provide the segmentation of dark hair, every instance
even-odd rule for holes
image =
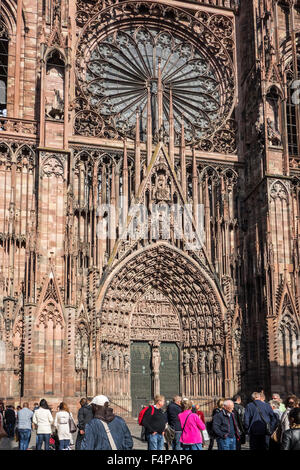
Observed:
[[[86,405],[88,401],[87,398],[81,398],[80,402],[79,402],[81,406],[82,406]]]
[[[233,396],[232,401],[234,402],[238,400],[239,399],[241,399],[241,396],[238,394],[237,394]]]
[[[41,399],[39,406],[42,408],[46,409],[50,409],[49,408],[47,401],[45,399]]]
[[[292,418],[294,423],[294,424],[299,425],[300,423],[300,408],[294,408],[290,411],[289,416],[289,418]]]
[[[298,405],[298,401],[299,401],[296,395],[290,394],[292,395],[288,395],[285,401],[285,406],[288,407],[289,407],[290,400],[291,401],[293,402],[295,407],[299,406]]]

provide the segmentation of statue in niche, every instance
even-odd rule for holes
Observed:
[[[188,351],[185,351],[183,356],[183,360],[184,374],[187,375],[190,373],[190,353],[189,355]]]
[[[128,372],[130,369],[130,357],[127,351],[124,355],[124,368],[125,372]]]
[[[103,370],[107,370],[108,366],[108,358],[107,349],[106,345],[104,345],[101,354],[101,360],[102,368]]]
[[[157,175],[155,192],[154,193],[154,198],[158,201],[169,201],[170,199],[170,188],[168,187],[167,176],[164,171],[164,173],[160,173]]]
[[[117,346],[115,346],[113,352],[114,366],[114,370],[119,370],[120,368],[119,355],[119,351]]]
[[[80,370],[81,368],[81,358],[82,360],[81,344],[80,337],[77,335],[75,346],[75,368],[76,370]]]
[[[109,370],[113,370],[114,367],[113,352],[111,345],[108,350],[108,368]]]
[[[124,353],[122,346],[119,350],[119,360],[120,370],[123,370],[124,368],[124,358],[123,351]]]
[[[207,364],[207,369],[208,373],[212,373],[213,372],[214,360],[214,354],[212,350],[209,350],[207,354],[206,360]]]
[[[274,146],[281,146],[282,142],[281,139],[281,135],[279,131],[280,130],[276,130],[274,122],[269,118],[267,118],[267,132],[269,143]]]
[[[216,329],[215,332],[215,342],[218,343],[216,344],[221,343],[221,336],[220,329]]]
[[[82,350],[82,369],[87,370],[88,368],[89,349],[88,342],[87,343],[87,339],[85,336],[85,339]]]
[[[64,116],[64,101],[60,94],[60,90],[54,89],[54,93],[53,102],[51,103],[47,102],[47,97],[45,106],[46,116],[56,120],[62,120]]]
[[[211,316],[207,316],[206,319],[206,327],[211,328],[212,328],[212,318]]]
[[[201,351],[198,355],[198,365],[199,373],[201,374],[205,374],[206,372],[206,365],[205,361],[206,357],[205,351]]]
[[[191,351],[190,362],[191,360],[191,368],[192,374],[197,374],[197,354],[195,350],[193,348]]]
[[[220,374],[222,371],[222,359],[221,355],[219,351],[218,350],[215,354],[214,359],[214,369],[217,374]]]
[[[204,345],[205,343],[205,330],[203,329],[199,329],[198,332],[199,339],[199,343],[200,345]]]
[[[208,329],[210,330],[206,330],[207,339],[207,343],[208,345],[212,345],[213,343],[213,337],[212,330]]]

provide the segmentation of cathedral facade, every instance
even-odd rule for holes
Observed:
[[[17,403],[20,399],[77,402],[79,397],[104,393],[125,413],[134,414],[158,392],[170,398],[174,393],[192,397],[208,409],[216,397],[247,394],[262,385],[266,392],[300,393],[299,369],[300,285],[300,108],[300,1],[294,0],[49,0],[0,0],[0,397]]]

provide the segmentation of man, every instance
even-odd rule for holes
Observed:
[[[240,436],[240,440],[237,441],[236,446],[236,450],[241,450],[241,444],[245,444],[245,439],[244,420],[245,408],[242,406],[241,401],[241,396],[237,394],[233,396],[234,408],[233,413],[237,424],[241,434]]]
[[[279,410],[281,413],[282,414],[286,410],[285,406],[282,401],[282,399],[281,399],[279,394],[275,393],[273,393],[272,396],[272,400],[273,400],[279,403]]]
[[[289,415],[290,429],[286,430],[283,435],[281,446],[281,450],[300,450],[300,410],[297,406],[290,411]]]
[[[81,444],[81,450],[131,450],[133,446],[133,442],[131,434],[123,418],[119,416],[114,415],[113,409],[109,407],[109,401],[107,397],[103,395],[99,395],[94,397],[91,403],[94,418],[88,422],[85,427],[85,433],[84,438]]]
[[[250,437],[250,450],[269,450],[270,436],[273,432],[277,424],[277,418],[272,409],[269,403],[264,403],[264,394],[263,396],[258,392],[254,392],[252,395],[252,402],[247,405],[245,411],[245,418],[244,422],[246,431]],[[270,428],[268,433],[267,424]]]
[[[37,410],[39,407],[39,403],[35,402],[34,405],[33,412]]]
[[[19,450],[27,450],[28,448],[31,436],[32,424],[33,411],[29,409],[29,406],[27,402],[24,402],[22,409],[18,411],[17,416],[17,425],[19,436]]]
[[[154,398],[154,412],[152,415],[152,408],[150,407],[146,410],[142,422],[142,424],[145,428],[148,445],[148,450],[164,450],[164,431],[166,426],[167,418],[165,414],[163,413],[162,408],[165,404],[165,400],[164,396],[160,395],[156,395]]]
[[[240,438],[240,431],[236,422],[233,412],[234,408],[234,404],[232,400],[225,400],[223,405],[223,409],[218,413],[214,415],[213,420],[213,431],[216,437],[218,448],[218,450],[236,450],[236,443]]]
[[[4,416],[5,420],[5,425],[8,437],[10,438],[14,437],[14,430],[16,421],[16,417],[14,409],[15,408],[11,405],[7,405]]]
[[[168,423],[175,431],[175,435],[174,439],[172,443],[172,449],[175,450],[182,450],[182,448],[180,442],[181,432],[182,434],[181,426],[180,422],[178,418],[178,414],[182,412],[181,401],[181,397],[179,396],[174,396],[172,402],[168,405],[167,410],[167,417]]]
[[[75,450],[80,450],[82,441],[83,441],[85,433],[85,428],[88,423],[93,419],[93,415],[92,406],[88,404],[87,398],[82,398],[79,403],[80,403],[81,407],[78,412],[78,432],[75,446]]]

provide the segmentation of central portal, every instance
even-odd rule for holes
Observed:
[[[175,309],[168,299],[158,290],[152,289],[147,292],[137,303],[134,310],[131,323],[131,387],[132,409],[133,415],[137,416],[139,412],[144,405],[148,405],[150,400],[157,394],[163,394],[167,401],[180,392],[180,353],[181,331],[179,319]]]
[[[133,416],[137,416],[140,410],[152,400],[155,395],[159,393],[165,396],[166,400],[170,401],[172,397],[180,393],[180,381],[179,372],[180,368],[179,361],[179,350],[177,344],[173,343],[162,343],[158,346],[155,341],[152,346],[148,342],[136,341],[131,344],[131,384],[132,412]]]

